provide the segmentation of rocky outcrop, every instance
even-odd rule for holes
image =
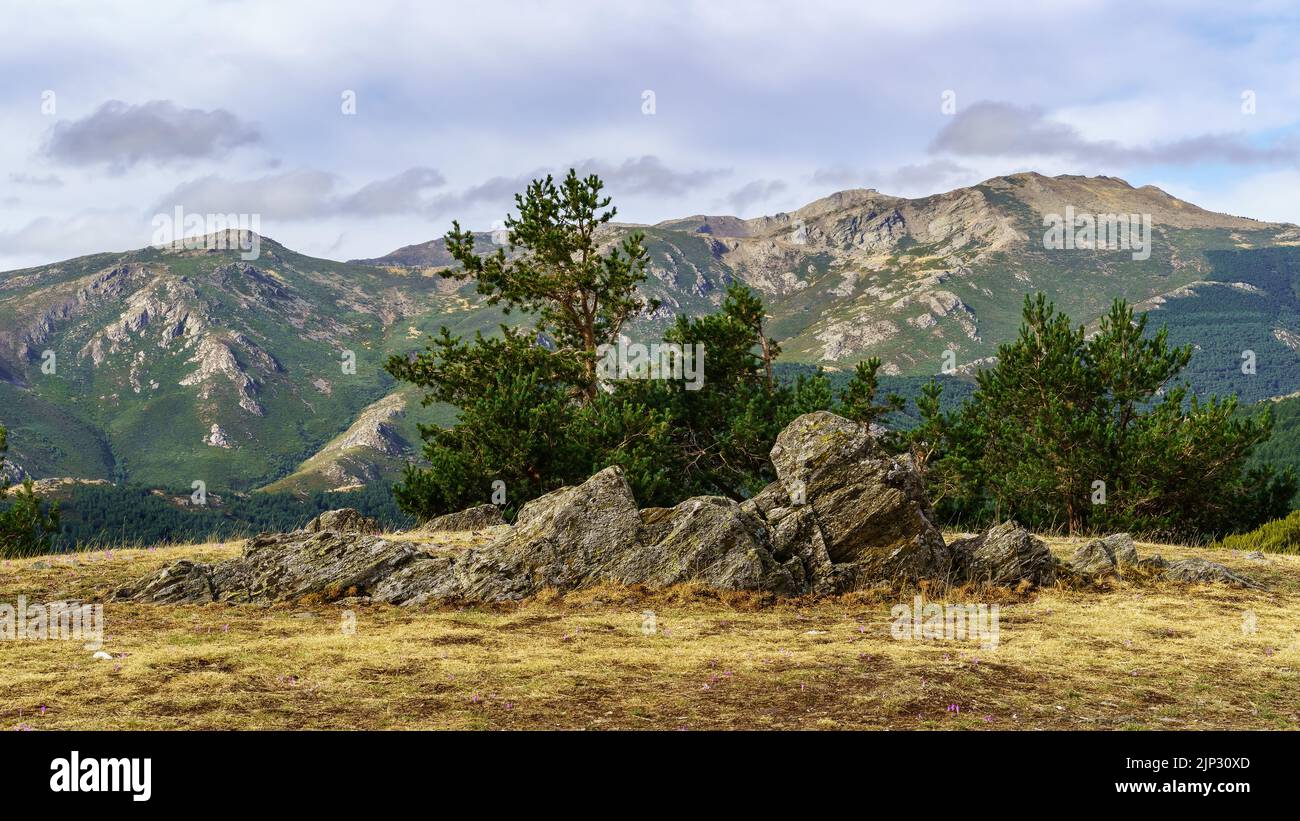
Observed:
[[[1051,585],[1063,571],[1087,575],[1133,564],[1163,568],[1163,559],[1140,560],[1128,534],[1119,534],[1085,544],[1066,569],[1055,559],[1045,543],[1011,521],[947,546],[934,524],[920,476],[909,460],[884,452],[868,428],[827,412],[800,416],[781,433],[771,454],[778,480],[744,503],[710,495],[687,499],[673,507],[639,509],[622,469],[609,466],[579,485],[562,488],[526,503],[512,526],[502,523],[498,509],[488,504],[433,520],[423,531],[493,529],[490,542],[455,553],[425,551],[418,542],[396,542],[377,535],[377,523],[350,509],[324,512],[296,533],[260,536],[250,541],[241,557],[214,565],[180,562],[119,591],[118,597],[143,601],[215,601],[260,602],[307,597],[368,596],[374,600],[408,605],[434,601],[505,601],[523,599],[547,589],[571,590],[607,582],[661,588],[690,582],[724,590],[752,590],[782,595],[833,594],[875,585],[923,580],[1000,585]],[[1189,581],[1219,580],[1253,587],[1253,583],[1213,563],[1185,560],[1168,566],[1167,578]]]
[[[484,504],[464,510],[433,518],[419,527],[418,531],[423,533],[440,532],[457,532],[474,531],[504,525],[505,522],[498,506],[490,504]]]
[[[1263,585],[1245,576],[1235,573],[1223,565],[1200,558],[1193,557],[1169,562],[1162,576],[1165,580],[1193,583],[1206,583],[1217,582],[1233,586],[1257,589],[1264,589]]]
[[[888,579],[948,578],[952,569],[952,556],[935,524],[920,474],[907,459],[888,455],[865,426],[827,412],[816,412],[796,418],[778,437],[770,455],[779,481],[793,508],[808,507],[831,562],[854,565],[852,575],[863,578]]]
[[[1057,562],[1047,544],[1013,522],[1005,522],[991,528],[978,536],[955,541],[950,546],[958,567],[957,577],[967,581],[1009,585],[1027,581],[1039,586],[1053,583],[1057,576]]]
[[[307,524],[304,529],[309,532],[336,531],[342,533],[378,533],[380,529],[378,522],[374,519],[362,516],[357,510],[349,508],[345,508],[323,512]]]
[[[434,558],[413,546],[350,531],[323,530],[259,536],[249,541],[240,557],[212,565],[182,561],[115,593],[115,598],[140,601],[197,603],[211,601],[254,603],[299,599],[312,596],[327,600],[365,594],[383,600],[402,598],[382,585],[397,571],[418,564],[433,570]]]

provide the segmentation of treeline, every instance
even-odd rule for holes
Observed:
[[[379,520],[387,529],[409,528],[415,520],[399,509],[387,484],[377,482],[362,489],[342,492],[319,492],[305,498],[285,493],[256,493],[242,496],[210,494],[207,506],[179,505],[175,499],[188,499],[188,493],[162,495],[141,486],[77,485],[60,504],[61,528],[53,538],[53,550],[66,550],[115,545],[145,545],[237,538],[262,532],[282,532],[297,529],[323,511],[349,506]]]

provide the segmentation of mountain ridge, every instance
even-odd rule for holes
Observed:
[[[346,485],[389,474],[412,455],[416,421],[453,419],[447,407],[410,411],[381,422],[405,448],[329,446],[399,390],[381,367],[387,356],[416,348],[443,325],[462,335],[525,321],[484,305],[473,284],[439,276],[453,263],[439,239],[407,246],[375,259],[338,262],[300,255],[269,237],[259,237],[260,258],[241,260],[238,245],[193,248],[184,243],[75,258],[0,274],[0,421],[13,429],[11,458],[36,476],[79,475],[187,489],[195,479],[233,488],[317,489],[335,480]],[[1284,292],[1300,228],[1207,211],[1148,184],[1137,188],[1116,177],[1045,176],[1027,171],[912,200],[865,188],[835,192],[789,212],[744,219],[727,215],[695,215],[644,225],[610,224],[601,235],[609,243],[631,230],[645,232],[648,255],[646,294],[662,301],[659,310],[632,322],[628,333],[653,338],[679,313],[698,315],[715,309],[727,285],[739,280],[759,292],[768,307],[768,332],[782,344],[785,361],[842,370],[868,356],[881,356],[886,374],[911,377],[979,367],[1017,330],[1022,297],[1042,290],[1078,322],[1092,323],[1116,296],[1165,313],[1192,339],[1224,323],[1219,306],[1227,299],[1244,336],[1268,355],[1268,387],[1241,388],[1243,396],[1300,390],[1290,339],[1300,339],[1300,309],[1293,316]],[[1145,261],[1116,249],[1062,251],[1043,247],[1043,216],[1070,207],[1080,212],[1152,214],[1152,255]],[[1224,362],[1212,362],[1195,372],[1204,384],[1223,385]],[[476,236],[483,250],[495,247],[490,232]],[[1230,279],[1260,291],[1218,288]],[[58,364],[53,374],[43,372],[48,351]]]

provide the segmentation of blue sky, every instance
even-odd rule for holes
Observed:
[[[1152,184],[1205,207],[1265,219],[1300,222],[1300,13],[1290,3],[1108,2],[788,2],[482,2],[249,3],[231,2],[115,3],[5,2],[0,80],[0,270],[150,244],[154,214],[171,211],[258,213],[263,233],[306,253],[338,259],[374,256],[443,234],[453,219],[484,230],[503,215],[528,177],[577,165],[605,176],[624,220],[650,222],[702,212],[754,216],[789,210],[837,190],[859,186],[915,197],[1021,170],[1121,176],[1135,185]],[[346,92],[355,94],[355,114],[343,113]]]

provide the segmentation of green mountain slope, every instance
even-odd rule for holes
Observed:
[[[13,462],[36,476],[75,475],[181,489],[200,479],[212,488],[316,491],[386,477],[418,451],[415,424],[451,420],[450,409],[420,408],[415,394],[398,389],[381,368],[386,355],[412,350],[444,326],[466,335],[528,320],[485,307],[473,286],[437,276],[450,262],[441,240],[406,247],[383,258],[345,263],[306,257],[263,237],[260,259],[245,262],[236,251],[197,251],[174,247],[95,255],[0,275],[0,422],[12,428]],[[1201,346],[1190,372],[1196,387],[1256,399],[1300,390],[1300,369],[1294,368],[1300,334],[1293,276],[1300,230],[1206,211],[1149,186],[1137,189],[1118,179],[1018,174],[914,201],[863,189],[836,193],[792,212],[747,220],[724,216],[694,216],[647,226],[609,226],[605,239],[615,243],[628,229],[645,231],[650,259],[645,293],[661,300],[661,309],[632,323],[629,336],[656,339],[676,314],[712,311],[730,282],[743,281],[763,296],[787,363],[843,371],[867,356],[881,356],[885,373],[916,385],[951,362],[967,375],[1017,332],[1022,296],[1041,290],[1078,321],[1092,323],[1116,295],[1150,307],[1175,337]],[[1043,216],[1066,211],[1152,215],[1151,257],[1136,261],[1129,250],[1054,250],[1043,247]],[[1230,375],[1246,347],[1257,352],[1258,372],[1249,383]],[[405,399],[403,411],[375,423],[377,410],[394,394]],[[355,356],[355,374],[340,364],[348,351]],[[54,372],[41,369],[53,353]]]

